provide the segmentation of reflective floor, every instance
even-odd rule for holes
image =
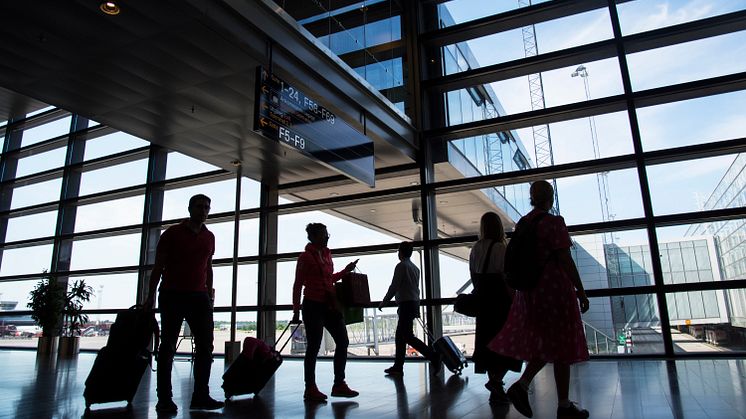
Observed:
[[[429,376],[426,363],[412,362],[405,366],[405,375],[401,380],[385,377],[382,370],[390,364],[378,361],[356,361],[348,363],[347,382],[362,393],[355,399],[332,398],[325,404],[308,404],[303,402],[302,361],[289,358],[280,368],[275,377],[257,397],[246,396],[235,398],[222,410],[213,412],[190,412],[188,408],[191,392],[191,363],[184,361],[175,363],[173,376],[175,399],[180,411],[175,417],[282,418],[524,418],[510,406],[490,406],[484,385],[486,376],[473,374],[471,365],[460,378],[447,372],[434,377]],[[659,361],[594,361],[574,366],[570,397],[591,412],[591,418],[746,418],[746,360],[686,360],[673,362]],[[0,418],[70,418],[89,417],[140,418],[155,417],[155,373],[146,372],[130,410],[122,403],[94,405],[86,416],[83,396],[84,383],[96,354],[82,353],[76,361],[41,362],[33,351],[0,350]],[[535,418],[556,418],[556,396],[551,368],[548,367],[537,376],[530,396]],[[317,368],[319,387],[328,394],[331,386],[331,361],[320,361]],[[220,358],[215,360],[211,381],[212,396],[222,399],[221,378],[224,361]],[[505,377],[508,385],[518,378],[516,373]]]

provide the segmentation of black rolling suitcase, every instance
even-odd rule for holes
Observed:
[[[264,387],[280,366],[283,360],[281,352],[292,339],[300,324],[299,322],[279,351],[269,347],[265,343],[253,338],[249,337],[244,340],[244,349],[223,375],[223,387],[226,400],[236,395],[251,394],[258,394]],[[292,324],[288,324],[283,331],[275,344],[277,346]],[[247,345],[252,344],[252,349],[247,352]]]
[[[453,373],[457,375],[460,375],[463,369],[468,366],[466,358],[464,355],[453,342],[449,336],[443,336],[435,341],[433,344],[433,348],[437,353],[441,355],[442,360],[446,367]]]
[[[103,403],[121,401],[127,401],[129,407],[136,393],[141,379],[146,369],[151,362],[152,354],[149,349],[150,341],[155,337],[155,344],[157,348],[158,336],[158,326],[153,312],[147,312],[140,306],[134,306],[129,309],[118,313],[115,322],[112,326],[106,346],[99,350],[93,366],[85,383],[84,397],[87,410],[94,403]]]
[[[433,350],[441,356],[442,361],[448,370],[457,375],[461,374],[462,370],[469,365],[465,356],[453,342],[449,336],[443,336],[433,342]],[[422,320],[418,319],[424,330],[432,340],[432,337]]]

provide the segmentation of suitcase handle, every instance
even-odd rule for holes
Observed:
[[[434,341],[435,340],[424,322],[420,317],[417,317],[418,322],[420,323],[423,329],[425,334],[429,337],[431,341]]]
[[[298,322],[296,326],[293,330],[291,334],[289,335],[287,340],[278,351],[278,352],[282,352],[287,345],[291,341],[292,337],[298,329],[302,323],[303,322]],[[275,343],[274,345],[275,349],[279,343],[280,342],[287,331],[293,323],[289,322]]]

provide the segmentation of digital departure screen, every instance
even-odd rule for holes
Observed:
[[[375,186],[374,147],[372,140],[349,125],[340,118],[298,89],[272,74],[262,67],[257,67],[257,109],[255,121],[255,129],[267,137],[290,147],[355,180],[373,187]]]

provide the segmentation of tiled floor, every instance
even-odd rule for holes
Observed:
[[[428,373],[426,364],[413,362],[406,365],[403,379],[396,380],[384,376],[382,370],[389,364],[375,361],[355,361],[348,364],[348,384],[362,393],[355,399],[331,398],[326,404],[307,404],[302,401],[302,362],[291,358],[283,364],[273,379],[258,397],[245,396],[234,399],[220,412],[189,412],[188,407],[191,391],[190,362],[176,362],[173,375],[175,399],[180,409],[177,417],[273,418],[523,418],[511,406],[490,406],[484,385],[486,376],[473,374],[471,365],[461,378],[446,372],[432,378]],[[592,418],[718,418],[746,418],[746,360],[637,361],[593,361],[574,367],[570,396],[590,411]],[[70,418],[93,417],[136,418],[155,417],[155,374],[146,372],[130,411],[121,403],[94,405],[86,416],[83,396],[84,382],[93,362],[94,353],[82,353],[76,361],[40,362],[33,351],[0,350],[0,418]],[[535,418],[555,418],[556,399],[551,370],[547,367],[535,380],[531,397]],[[319,387],[326,392],[330,390],[332,364],[322,360],[318,365]],[[215,359],[211,381],[212,396],[221,397],[222,359]],[[506,380],[510,385],[518,376],[510,373]]]

